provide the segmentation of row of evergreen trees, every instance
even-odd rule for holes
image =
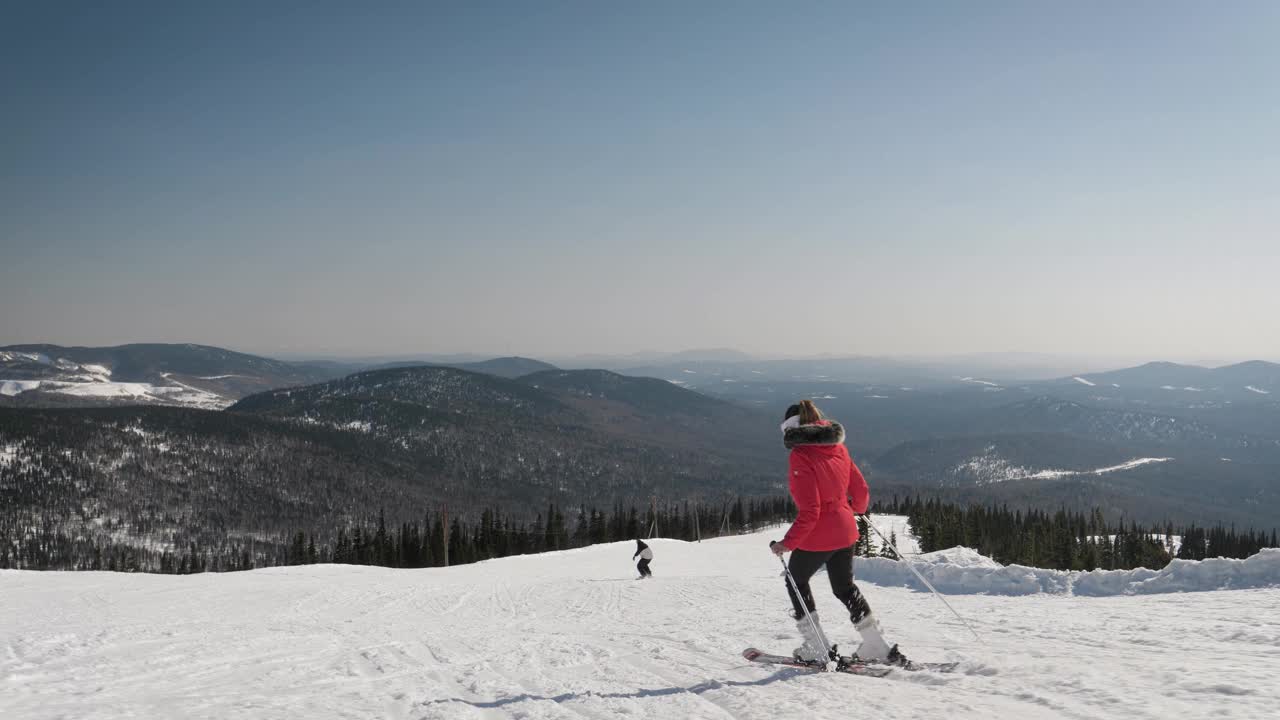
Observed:
[[[330,562],[412,568],[463,564],[498,557],[580,547],[598,543],[649,537],[664,537],[691,540],[755,531],[769,524],[785,522],[794,517],[794,507],[786,497],[742,497],[717,505],[689,502],[641,508],[619,504],[604,510],[583,506],[567,511],[554,504],[528,522],[497,509],[486,509],[477,517],[452,517],[443,509],[424,515],[422,521],[389,526],[381,512],[375,521],[357,521],[328,531],[298,532],[280,537],[232,537],[212,547],[193,540],[182,544],[119,533],[115,539],[43,520],[20,532],[0,525],[0,569],[101,570],[179,574],[241,570],[262,567]]]
[[[485,509],[473,523],[457,518],[449,520],[440,512],[420,523],[405,523],[390,528],[381,515],[375,524],[358,523],[338,530],[332,543],[319,543],[301,533],[294,534],[287,555],[288,564],[330,562],[410,568],[465,564],[493,558],[583,547],[594,544],[650,537],[662,537],[692,541],[728,534],[750,533],[768,525],[789,521],[795,514],[789,498],[741,498],[718,507],[688,502],[640,509],[617,504],[608,512],[581,506],[567,518],[561,508],[553,504],[531,522],[520,522],[496,509]]]
[[[319,533],[297,532],[283,538],[239,537],[208,547],[192,541],[180,547],[126,537],[104,540],[48,523],[17,536],[0,527],[0,568],[148,572],[180,574],[229,571],[281,565],[337,563],[413,568],[463,564],[500,557],[582,547],[598,543],[653,537],[693,540],[754,531],[793,519],[795,510],[789,497],[742,498],[720,505],[684,502],[641,508],[617,504],[606,510],[581,506],[567,511],[553,503],[529,522],[497,509],[486,509],[477,517],[450,517],[444,509],[424,516],[422,521],[388,525],[384,516]],[[1247,557],[1266,547],[1278,547],[1276,532],[1237,531],[1234,527],[1197,528],[1150,527],[1132,523],[1109,524],[1097,508],[1090,513],[1011,509],[1006,506],[963,506],[920,497],[875,504],[871,513],[906,515],[924,553],[963,544],[1000,562],[1064,570],[1163,568],[1172,558]],[[893,558],[896,535],[881,543],[865,519],[859,519],[860,537],[855,553]]]
[[[1175,556],[1182,559],[1203,559],[1207,557],[1245,558],[1265,547],[1278,547],[1276,532],[1239,531],[1220,526],[1208,531],[1194,526],[1181,531],[1168,523],[1159,528],[1131,522],[1107,523],[1100,508],[1087,513],[1065,511],[1022,510],[978,505],[963,506],[917,497],[900,501],[896,496],[892,501],[878,506],[879,511],[910,516],[909,522],[924,552],[958,546],[969,547],[1002,563],[1063,570],[1162,568]]]

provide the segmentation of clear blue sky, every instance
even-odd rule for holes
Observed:
[[[950,353],[1015,350],[1163,358],[1280,356],[1280,2],[1230,2],[442,3],[24,3],[7,8],[0,43],[0,343],[191,341],[265,353],[517,352],[528,355],[724,346],[769,353]]]

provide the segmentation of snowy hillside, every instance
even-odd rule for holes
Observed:
[[[341,370],[273,360],[214,347],[188,344],[133,344],[110,347],[67,347],[52,345],[19,345],[0,348],[0,406],[37,407],[79,407],[109,405],[164,405],[221,410],[245,395],[270,388],[296,385],[332,378]]]
[[[749,645],[786,652],[797,643],[776,562],[765,546],[779,531],[695,543],[655,540],[654,580],[634,581],[631,542],[440,569],[408,570],[322,565],[218,575],[173,576],[0,571],[0,718],[373,718],[785,718],[1200,718],[1273,716],[1280,692],[1280,550],[1246,560],[1175,564],[1160,583],[1155,572],[1098,574],[1086,597],[1079,576],[1025,595],[1005,595],[1007,576],[1027,575],[957,549],[916,558],[944,591],[986,641],[979,645],[931,595],[901,586],[908,581],[886,560],[859,560],[859,577],[890,638],[916,659],[963,661],[957,674],[914,673],[879,680],[751,665],[738,656]],[[818,603],[832,639],[849,643],[853,634],[818,576]]]

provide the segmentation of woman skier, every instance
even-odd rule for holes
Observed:
[[[798,597],[789,582],[787,586],[798,627],[805,643],[795,651],[796,658],[808,661],[828,659],[829,650],[820,638],[817,612],[808,581],[825,564],[832,591],[849,612],[850,618],[862,641],[856,652],[859,659],[876,661],[900,661],[901,656],[886,643],[869,605],[853,581],[853,545],[860,538],[855,515],[866,513],[869,501],[869,491],[866,481],[844,447],[845,431],[839,423],[826,420],[811,400],[804,400],[787,408],[782,426],[784,444],[789,450],[789,490],[798,509],[798,515],[782,541],[769,544],[775,555],[792,552],[788,566],[802,597]],[[809,612],[812,624],[805,618],[805,607]]]
[[[633,556],[633,560],[640,557],[637,567],[640,573],[640,578],[642,579],[653,576],[648,566],[653,557],[653,552],[646,543],[637,538],[637,548],[636,552]]]

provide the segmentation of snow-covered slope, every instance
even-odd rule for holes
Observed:
[[[36,391],[80,398],[108,401],[124,401],[129,403],[179,405],[209,409],[221,409],[231,404],[233,400],[222,397],[215,392],[186,384],[173,378],[173,373],[161,373],[162,382],[124,382],[112,380],[113,370],[99,364],[82,364],[63,358],[53,358],[43,354],[0,351],[0,374],[14,364],[38,365],[41,379],[0,380],[0,395],[15,397],[24,393]]]
[[[345,566],[311,566],[222,575],[171,576],[0,571],[0,718],[414,718],[806,718],[1168,718],[1273,717],[1280,693],[1280,578],[1270,565],[1270,588],[1178,593],[1092,597],[1043,593],[1021,596],[962,594],[947,598],[985,638],[981,645],[929,594],[870,582],[880,561],[858,561],[859,579],[891,638],[917,659],[963,661],[955,674],[915,673],[880,680],[751,665],[738,656],[747,645],[787,652],[797,643],[776,561],[765,547],[781,530],[696,543],[655,540],[654,580],[634,581],[631,542],[440,569],[402,570]],[[848,644],[854,635],[821,576],[814,579],[820,611],[834,640]],[[929,568],[993,569],[990,562],[959,550],[922,557]]]

